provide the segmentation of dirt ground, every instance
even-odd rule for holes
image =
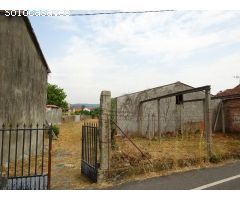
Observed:
[[[67,122],[69,123],[64,123],[60,125],[60,132],[59,136],[57,140],[53,140],[52,161],[52,178],[51,189],[70,189],[90,187],[95,185],[90,182],[87,178],[81,176],[80,166],[81,158],[81,129],[83,122]]]
[[[51,189],[69,189],[100,188],[118,183],[123,180],[136,179],[143,177],[150,177],[154,175],[165,174],[172,171],[186,170],[191,168],[212,166],[212,164],[206,162],[206,146],[205,139],[197,135],[189,135],[186,137],[182,136],[177,138],[166,138],[149,140],[144,138],[138,137],[131,138],[134,142],[144,152],[145,156],[142,156],[140,152],[125,138],[121,137],[117,137],[114,149],[111,154],[110,170],[109,171],[110,182],[102,185],[93,184],[88,179],[81,175],[80,169],[81,155],[81,127],[84,122],[70,122],[61,124],[59,138],[53,141],[52,164],[52,180]],[[213,135],[213,150],[216,163],[223,162],[224,160],[234,158],[240,158],[240,137],[235,135],[226,135],[219,133]],[[149,160],[155,165],[155,169],[149,168]]]

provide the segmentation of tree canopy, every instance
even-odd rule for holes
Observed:
[[[50,84],[48,82],[47,99],[47,104],[52,104],[57,106],[63,109],[63,111],[66,111],[68,108],[68,104],[66,100],[65,100],[67,96],[63,89],[57,86],[58,85]]]

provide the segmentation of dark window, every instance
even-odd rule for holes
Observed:
[[[183,94],[178,94],[180,95],[176,95],[176,104],[183,104]]]

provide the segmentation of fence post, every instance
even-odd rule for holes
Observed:
[[[207,153],[208,159],[210,159],[212,155],[212,127],[211,120],[210,103],[210,88],[206,90],[205,91],[205,99],[204,103],[205,109],[204,108],[205,114],[205,119],[204,117],[205,123],[205,131],[207,142]]]
[[[157,102],[158,118],[158,133],[159,141],[161,138],[161,117],[160,113],[161,115],[160,104],[160,99],[158,99]]]
[[[47,189],[50,190],[51,188],[51,164],[52,148],[52,140],[53,136],[52,134],[53,128],[52,130],[52,125],[51,125],[49,130],[50,132],[48,133],[49,137],[49,143],[48,158],[48,178],[47,176],[48,180]]]
[[[139,103],[138,108],[138,120],[137,118],[138,126],[138,135],[142,135],[142,103]]]
[[[100,112],[99,121],[100,141],[100,168],[98,172],[98,180],[99,182],[103,182],[107,177],[106,178],[107,173],[106,173],[109,168],[109,164],[110,154],[109,152],[111,148],[110,147],[111,126],[110,121],[111,100],[111,92],[109,91],[103,91],[101,92],[100,101]]]

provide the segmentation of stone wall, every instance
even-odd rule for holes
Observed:
[[[0,124],[4,123],[13,125],[26,123],[27,124],[37,124],[35,123],[43,124],[45,121],[45,110],[47,98],[47,71],[38,53],[30,35],[30,34],[22,17],[8,17],[1,15],[0,16],[0,69]]]
[[[226,128],[226,132],[236,133],[240,133],[240,99],[232,99],[224,101],[224,108]]]
[[[52,109],[46,109],[46,119],[48,123],[55,124],[61,124],[62,122],[62,109],[60,108],[54,108]]]
[[[8,127],[10,123],[14,129],[18,123],[21,128],[24,123],[28,126],[31,124],[36,127],[36,124],[42,125],[45,121],[45,110],[47,99],[47,86],[48,68],[42,58],[36,45],[36,39],[32,34],[30,25],[27,18],[21,17],[7,17],[0,13],[0,125],[6,124]],[[8,132],[5,132],[4,149],[3,155],[4,157],[3,162],[6,162],[6,157],[8,153],[9,146],[7,142],[9,136]],[[11,140],[11,146],[10,151],[15,152],[15,145],[16,137],[13,133]],[[21,148],[23,138],[21,133],[18,138],[18,148]],[[26,134],[25,142],[29,144],[29,138]],[[32,141],[36,137],[36,133],[32,133]],[[2,143],[2,138],[0,134],[0,148]],[[36,145],[33,141],[32,146],[33,150]],[[41,141],[39,138],[39,145],[41,145]],[[12,161],[12,156],[9,157]]]
[[[158,115],[160,115],[160,131],[162,134],[171,133],[175,133],[182,128],[182,131],[196,131],[201,128],[204,120],[203,111],[203,101],[195,102],[191,102],[185,103],[181,105],[176,104],[176,97],[165,98],[160,100],[160,111],[158,111],[158,101],[152,101],[143,103],[141,109],[139,106],[139,102],[143,100],[161,96],[179,91],[187,90],[194,88],[179,82],[176,83],[155,88],[118,97],[117,98],[117,112],[116,116],[118,125],[127,133],[130,135],[140,135],[148,137],[158,136]],[[202,98],[206,97],[204,92],[194,92],[196,93],[184,94],[184,101],[189,100]],[[212,100],[210,107],[212,114],[212,120],[214,120],[216,116],[217,107],[220,100]]]

